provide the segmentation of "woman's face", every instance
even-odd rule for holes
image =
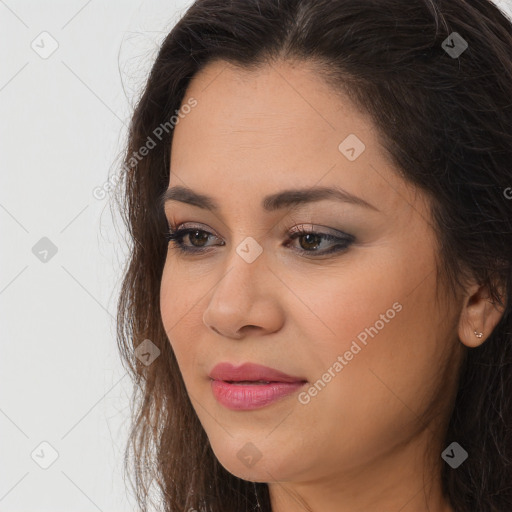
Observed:
[[[311,70],[284,62],[251,73],[218,61],[197,74],[186,93],[184,104],[193,96],[198,102],[174,127],[169,188],[184,187],[209,198],[214,210],[182,196],[165,202],[167,220],[174,228],[198,230],[181,237],[181,243],[193,252],[180,252],[171,241],[162,278],[161,295],[162,319],[190,398],[219,461],[227,470],[245,480],[303,482],[369,471],[392,460],[401,462],[401,478],[415,474],[422,452],[438,448],[427,439],[438,434],[439,425],[429,418],[445,419],[455,384],[455,371],[461,354],[457,336],[458,305],[435,300],[435,241],[425,196],[401,179],[379,143],[375,126],[346,99],[330,90]],[[209,373],[222,361],[236,366],[250,362],[276,369],[307,383],[278,385],[213,383]],[[345,191],[359,200],[342,200],[341,195],[310,196],[319,186]],[[292,189],[304,192],[287,197],[295,202],[265,199]],[[272,389],[288,391],[276,400],[264,402]],[[317,234],[293,236],[298,227]],[[382,478],[399,478],[392,471]]]

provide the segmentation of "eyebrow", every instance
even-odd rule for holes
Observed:
[[[322,200],[332,199],[379,211],[376,207],[361,198],[350,193],[338,187],[310,187],[312,188],[294,189],[288,189],[265,197],[262,202],[262,208],[269,213],[286,207],[296,206]],[[163,209],[168,201],[177,201],[185,203],[215,212],[219,212],[220,208],[216,201],[212,197],[198,193],[187,187],[183,186],[176,186],[166,190],[160,197],[158,201],[161,209]]]

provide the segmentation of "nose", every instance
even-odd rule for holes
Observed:
[[[282,283],[274,276],[261,256],[251,263],[247,262],[234,252],[227,270],[212,290],[210,299],[203,314],[203,323],[214,332],[219,335],[234,339],[241,339],[248,335],[263,335],[279,331],[284,321],[284,313],[279,298],[279,290],[283,290]]]

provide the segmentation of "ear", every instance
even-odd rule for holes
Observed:
[[[467,293],[464,298],[463,305],[459,321],[458,332],[459,338],[462,343],[468,347],[474,348],[484,343],[500,320],[503,314],[504,308],[491,301],[489,291],[487,287],[474,284],[468,288]],[[502,301],[505,306],[505,295],[500,291]],[[477,337],[475,330],[477,334],[482,333],[482,337]]]

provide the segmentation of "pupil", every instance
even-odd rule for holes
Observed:
[[[309,245],[307,245],[310,241],[312,244],[313,245],[315,245],[319,243],[319,235],[316,235],[309,234],[305,235],[301,238],[305,239],[309,238],[309,242],[306,242],[306,248],[305,246],[304,248],[304,244],[301,243],[302,248],[309,249],[315,248]]]
[[[198,236],[198,234],[201,233],[203,235],[198,237],[203,239],[199,241],[206,242],[208,238],[208,237],[207,233],[197,230],[198,231],[191,232],[190,235],[192,235],[194,237]],[[193,240],[192,239],[192,243],[195,245],[196,245]],[[199,245],[203,245],[201,242]]]

